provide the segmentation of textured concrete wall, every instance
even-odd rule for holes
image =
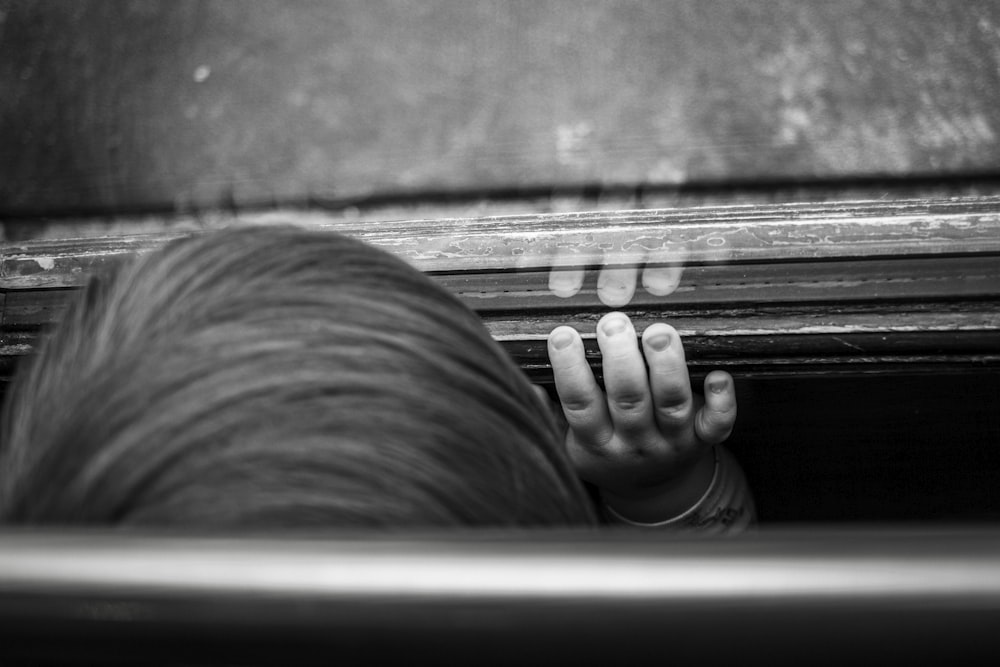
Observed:
[[[992,2],[778,0],[760,3],[563,0],[547,2],[472,0],[307,2],[212,0],[204,1],[1,0],[0,5],[0,213],[75,208],[116,211],[135,206],[200,205],[467,189],[667,184],[717,181],[1000,172],[1000,5]]]

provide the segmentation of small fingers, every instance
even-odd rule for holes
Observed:
[[[613,431],[604,395],[596,381],[586,359],[583,342],[576,330],[566,325],[552,330],[548,340],[548,350],[556,388],[567,423],[577,439],[590,445],[601,446],[610,441],[613,435]]]
[[[656,323],[648,327],[644,332],[642,341],[646,360],[649,367],[649,380],[656,420],[665,436],[690,428],[693,405],[692,394],[683,346],[679,336],[674,328],[664,323]]]
[[[737,412],[737,405],[733,380],[728,373],[721,371],[714,371],[705,378],[705,404],[698,413],[695,422],[696,435],[703,441],[710,444],[719,444],[726,440],[731,433],[735,423]]]
[[[638,343],[634,327],[628,317],[621,313],[614,312],[604,316],[598,324],[597,331],[598,344],[601,350],[608,410],[616,432],[628,439],[640,443],[645,439],[653,439],[657,433],[654,422],[647,370]]]

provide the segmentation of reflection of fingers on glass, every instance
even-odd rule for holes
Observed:
[[[615,308],[627,305],[631,300],[635,292],[639,270],[637,266],[625,266],[621,267],[603,267],[599,274],[597,286],[598,297],[603,304]]]
[[[647,257],[647,265],[644,270],[642,280],[644,288],[651,294],[655,296],[666,296],[675,292],[679,285],[683,272],[683,265],[689,254],[686,248],[667,248],[651,251]]]
[[[584,281],[584,269],[579,256],[568,247],[557,246],[550,258],[549,289],[552,293],[561,298],[572,297],[581,291]]]
[[[642,283],[647,292],[655,296],[666,296],[672,294],[678,288],[683,272],[683,267],[678,265],[671,266],[660,266],[646,267],[643,272]]]
[[[549,272],[549,281],[548,286],[550,291],[557,296],[563,298],[571,297],[579,293],[583,285],[585,272],[583,268],[568,268],[566,269],[554,268]]]

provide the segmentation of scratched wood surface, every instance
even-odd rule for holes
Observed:
[[[424,270],[480,314],[488,329],[537,382],[551,381],[544,343],[550,330],[568,322],[582,331],[593,366],[600,367],[593,327],[613,305],[630,314],[639,329],[654,321],[669,320],[686,340],[689,364],[697,375],[719,366],[739,376],[773,376],[957,371],[975,372],[1000,366],[1000,198],[708,208],[653,211],[627,211],[394,222],[376,227],[318,223],[315,228],[354,235],[387,249]],[[170,234],[25,242],[0,247],[0,294],[4,295],[0,365],[9,375],[19,358],[30,353],[37,331],[56,320],[85,278],[185,234]],[[632,273],[634,283],[655,264],[642,261],[665,248],[676,249],[658,260],[679,263],[677,284],[666,295],[637,286],[627,303],[609,304],[601,292],[600,276],[608,268]],[[571,296],[554,294],[550,284],[554,273],[579,270],[579,290]]]
[[[738,263],[779,263],[885,257],[898,259],[931,255],[987,256],[1000,252],[1000,196],[930,200],[879,201],[706,207],[678,209],[562,213],[455,219],[385,221],[375,225],[346,222],[324,223],[321,217],[308,226],[357,237],[397,255],[425,272],[458,273],[638,264],[652,257],[654,262],[704,266]],[[161,234],[127,235],[81,239],[60,239],[3,244],[0,259],[0,290],[78,287],[88,271],[110,265],[136,252],[143,252],[191,232],[170,232]]]
[[[687,184],[854,179],[874,176],[944,178],[1000,173],[1000,4],[989,1],[776,0],[762,3],[559,0],[544,3],[436,0],[411,4],[376,0],[338,2],[87,0],[0,0],[0,212],[8,217],[88,211],[104,214],[146,208],[242,206],[282,199],[323,203],[411,193],[421,196],[484,190],[498,195],[559,190],[644,189]]]

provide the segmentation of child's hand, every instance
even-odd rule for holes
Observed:
[[[567,326],[555,328],[549,338],[548,349],[557,389],[569,429],[565,441],[579,476],[600,488],[604,501],[619,514],[639,522],[656,522],[674,517],[695,504],[711,483],[715,463],[713,445],[723,442],[730,434],[736,418],[736,399],[731,375],[715,370],[705,379],[705,398],[692,394],[682,343],[676,331],[664,322],[651,325],[643,332],[641,352],[633,325],[625,314],[614,312],[603,317],[597,326],[597,337],[603,360],[604,379],[607,395],[599,388],[585,357],[583,343],[578,332]]]

